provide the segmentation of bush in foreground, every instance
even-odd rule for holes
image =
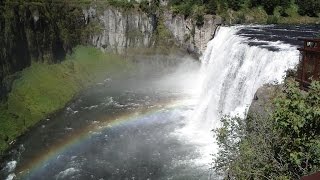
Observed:
[[[215,158],[214,169],[228,179],[300,179],[301,176],[310,174],[320,169],[320,83],[315,81],[312,84],[308,92],[300,91],[296,82],[288,80],[283,91],[279,94],[274,103],[274,111],[268,118],[257,115],[252,115],[244,120],[237,118],[226,117],[222,119],[222,127],[216,130],[216,136],[220,150]]]

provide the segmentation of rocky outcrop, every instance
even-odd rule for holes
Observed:
[[[0,101],[5,98],[9,88],[5,78],[31,65],[32,62],[36,62],[57,63],[64,59],[65,55],[69,52],[71,52],[73,47],[81,43],[81,30],[84,26],[81,10],[79,7],[72,7],[65,3],[57,4],[53,4],[48,1],[39,1],[40,6],[32,3],[20,4],[24,2],[16,2],[9,3],[9,1],[0,1],[0,41],[1,39],[0,48]]]
[[[266,119],[270,117],[269,116],[274,110],[274,103],[273,105],[274,100],[279,93],[280,92],[281,92],[282,85],[276,85],[266,84],[258,89],[255,95],[251,105],[248,112],[248,117],[252,117],[255,118],[257,117]]]
[[[162,22],[175,40],[177,45],[187,50],[191,53],[199,55],[204,51],[208,42],[212,39],[217,27],[222,23],[222,19],[218,16],[206,15],[204,18],[204,24],[200,27],[195,25],[195,22],[190,18],[185,18],[181,15],[173,15],[170,11],[166,11],[162,14],[160,14],[161,18],[155,16],[147,15],[146,13],[133,9],[125,11],[114,7],[106,6],[99,12],[93,7],[83,10],[85,17],[87,23],[98,20],[101,25],[101,30],[99,33],[95,34],[90,37],[91,44],[106,51],[116,52],[121,54],[125,53],[127,48],[147,48],[155,45],[155,32],[159,23],[159,18],[165,22]]]
[[[165,25],[173,35],[177,43],[181,46],[185,48],[190,52],[197,53],[195,54],[201,55],[206,48],[207,43],[212,39],[218,26],[222,23],[222,18],[218,16],[208,15],[204,16],[204,22],[202,26],[196,26],[194,21],[190,18],[185,18],[181,15],[175,15],[168,11],[164,13],[164,23]]]
[[[98,20],[101,25],[101,29],[100,33],[93,34],[90,38],[91,44],[104,50],[118,53],[123,54],[127,48],[136,48],[149,47],[153,45],[154,41],[153,36],[156,26],[156,21],[154,17],[148,16],[144,13],[136,10],[124,11],[124,10],[108,6],[99,12],[94,8],[90,7],[89,9],[83,10],[87,24],[90,21]]]

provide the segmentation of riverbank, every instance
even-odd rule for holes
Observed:
[[[5,149],[9,147],[11,142],[13,141],[42,119],[62,108],[78,93],[85,88],[111,77],[125,70],[129,67],[128,62],[123,60],[118,56],[110,54],[106,54],[95,48],[80,46],[62,62],[58,64],[53,64],[35,63],[21,72],[18,79],[14,80],[11,92],[9,93],[7,101],[0,104],[0,154],[2,155]]]

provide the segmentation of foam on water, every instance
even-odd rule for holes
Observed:
[[[75,174],[80,172],[80,170],[73,168],[69,168],[65,170],[60,172],[60,173],[56,175],[56,179],[58,180],[60,179],[64,179],[71,176],[75,175]]]
[[[10,173],[6,179],[7,180],[11,180],[15,179],[16,176],[13,172],[11,175]]]
[[[17,165],[17,161],[11,161],[7,163],[3,170],[7,171],[8,172],[13,172],[15,169]]]

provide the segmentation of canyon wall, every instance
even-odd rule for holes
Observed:
[[[112,51],[118,53],[125,53],[126,49],[131,48],[145,48],[154,47],[156,44],[157,36],[156,32],[159,25],[162,23],[172,36],[168,37],[163,38],[169,38],[173,37],[175,44],[191,53],[201,55],[205,49],[208,42],[212,39],[217,27],[222,23],[222,19],[218,16],[206,15],[204,18],[204,23],[201,27],[196,25],[192,18],[186,18],[181,15],[175,15],[167,10],[158,16],[152,15],[148,15],[141,11],[134,9],[127,11],[117,8],[108,6],[101,10],[97,10],[97,8],[92,7],[83,10],[87,24],[91,21],[98,21],[101,27],[101,31],[90,36],[90,43],[95,46],[107,51]]]
[[[132,11],[127,11],[117,8],[108,6],[99,11],[92,7],[83,10],[84,15],[86,24],[89,24],[90,21],[99,21],[101,30],[97,33],[91,34],[90,37],[89,43],[93,45],[106,51],[116,52],[121,54],[124,53],[127,48],[146,48],[150,47],[154,44],[153,33],[156,27],[156,21],[155,17],[148,16],[143,12],[131,10]]]
[[[67,3],[67,2],[60,4],[45,2],[37,4],[26,4],[4,3],[0,3],[0,37],[2,41],[0,48],[0,99],[5,98],[6,94],[10,91],[10,85],[16,76],[9,77],[13,74],[29,66],[34,62],[56,63],[61,61],[76,46],[81,44],[88,45],[92,45],[105,51],[125,54],[128,49],[134,49],[155,48],[160,45],[164,46],[168,49],[172,46],[179,47],[188,51],[188,53],[197,55],[199,57],[205,49],[207,43],[213,36],[218,25],[222,23],[220,17],[209,15],[204,17],[204,22],[201,27],[197,26],[192,18],[186,18],[181,15],[174,15],[168,10],[160,11],[149,13],[145,12],[140,8],[135,7],[128,9],[106,5],[100,6],[96,5],[82,6],[75,6]],[[161,0],[161,6],[164,7],[167,2]],[[158,43],[162,41],[167,43]]]
[[[71,7],[64,3],[50,3],[46,1],[38,4],[26,3],[7,1],[0,1],[0,37],[1,41],[0,46],[0,101],[10,90],[10,85],[14,78],[10,78],[9,76],[29,66],[34,62],[49,63],[57,63],[64,59],[67,53],[71,52],[73,47],[80,44],[82,36],[81,36],[84,25],[82,12],[79,7]]]
[[[201,55],[207,47],[207,43],[213,38],[216,30],[219,25],[222,24],[222,18],[218,16],[208,15],[204,15],[204,22],[202,26],[197,26],[194,21],[190,18],[185,18],[181,15],[174,15],[169,11],[164,12],[164,24],[173,35],[178,45],[188,50],[188,52],[196,53],[197,55]]]

